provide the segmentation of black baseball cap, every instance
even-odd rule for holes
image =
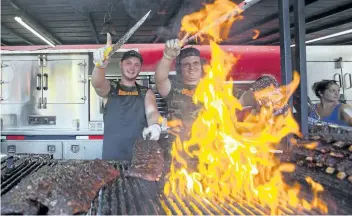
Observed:
[[[180,60],[187,57],[192,56],[196,56],[200,57],[200,53],[199,50],[193,47],[187,47],[189,48],[182,49],[178,57],[179,57],[179,61]]]
[[[176,61],[176,65],[179,65],[182,59],[190,56],[196,56],[200,57],[200,53],[199,50],[193,47],[190,47],[182,49],[179,55],[177,56]]]
[[[121,60],[122,61],[127,59],[131,57],[135,57],[138,58],[141,62],[142,63],[143,63],[143,59],[141,54],[134,50],[128,50],[130,51],[125,52],[122,57]]]

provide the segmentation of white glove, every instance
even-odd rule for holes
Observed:
[[[94,63],[96,67],[100,68],[104,68],[109,64],[110,60],[110,58],[108,58],[108,56],[112,48],[112,41],[111,36],[108,32],[107,34],[107,41],[106,46],[103,47],[96,50],[93,54],[93,63]]]
[[[150,136],[149,140],[159,140],[159,139],[161,132],[161,127],[157,124],[152,124],[154,125],[150,125],[148,128],[144,128],[143,133],[142,133],[144,141],[146,139],[149,134]]]
[[[172,60],[176,58],[180,53],[181,47],[181,41],[178,39],[171,39],[173,40],[168,40],[165,45],[164,53],[164,57],[170,60]]]

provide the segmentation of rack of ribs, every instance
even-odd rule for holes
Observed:
[[[337,141],[341,141],[347,144],[344,145],[351,145],[352,143],[352,127],[345,127],[327,123],[325,124],[309,124],[309,135],[312,139],[316,139],[323,140],[328,142]]]
[[[62,215],[60,214],[70,215],[83,213],[89,210],[91,202],[96,196],[98,191],[109,182],[116,180],[120,173],[108,163],[100,160],[92,161],[75,161],[63,163],[59,163],[54,166],[44,166],[36,172],[26,177],[13,189],[1,197],[1,214],[25,214],[30,215],[39,214]]]
[[[132,177],[141,178],[150,181],[158,181],[162,174],[164,166],[164,153],[162,149],[157,141],[147,140],[137,140],[134,146],[132,160],[131,165],[128,170],[125,171],[124,174],[127,177]]]

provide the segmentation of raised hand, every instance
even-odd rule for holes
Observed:
[[[110,61],[109,54],[111,52],[112,48],[112,41],[111,36],[108,32],[107,35],[107,39],[106,46],[103,47],[96,50],[93,54],[93,63],[94,63],[96,67],[100,68],[104,68],[108,65]]]
[[[181,41],[178,39],[171,39],[166,42],[164,50],[164,57],[167,59],[172,60],[176,58],[180,53],[181,49]]]

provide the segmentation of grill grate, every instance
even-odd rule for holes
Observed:
[[[258,203],[252,203],[250,204],[239,197],[228,197],[223,200],[217,199],[210,200],[197,196],[184,198],[182,199],[177,195],[166,197],[162,195],[162,184],[155,182],[149,182],[141,179],[124,177],[124,172],[128,166],[126,163],[112,162],[115,168],[119,170],[121,174],[120,178],[101,189],[98,196],[92,203],[88,215],[149,215],[178,215],[182,214],[189,215],[231,215],[235,214],[248,215],[265,215],[270,214],[269,209],[263,207]],[[41,157],[37,158],[31,157],[16,157],[14,161],[14,169],[7,170],[6,162],[1,164],[1,173],[2,177],[1,188],[1,196],[9,191],[23,178],[45,166],[54,166],[58,163],[64,163],[64,161],[59,161]],[[328,202],[330,214],[352,214],[352,205],[349,201],[352,197],[345,194],[340,191],[329,191],[328,196],[324,196],[328,200],[332,200],[336,203]],[[285,208],[281,207],[281,214],[320,214],[317,210],[308,211],[298,211],[292,208]],[[300,179],[304,177],[305,170],[301,170],[301,173],[293,175],[295,179]],[[312,198],[311,193],[306,193],[302,192],[302,196],[308,199]]]
[[[116,181],[112,183],[102,190],[102,192],[98,198],[99,202],[92,202],[95,204],[94,208],[102,211],[97,213],[102,215],[110,214],[114,215],[125,214],[123,215],[130,214],[136,215],[137,214],[152,215],[161,214],[162,210],[161,205],[158,198],[157,193],[160,187],[157,183],[145,181],[140,179],[130,178],[128,179],[124,177],[123,173],[126,169],[127,165],[125,164],[115,164],[115,168],[119,170],[122,176]]]
[[[102,190],[98,199],[93,202],[93,209],[97,209],[97,212],[92,212],[92,214],[105,215],[118,215],[122,214],[145,215],[195,215],[231,215],[235,214],[248,215],[266,215],[270,214],[270,210],[262,207],[259,203],[250,204],[239,197],[229,197],[223,200],[216,199],[212,200],[206,199],[202,197],[189,197],[182,199],[176,195],[167,197],[160,195],[162,191],[162,186],[157,182],[150,182],[134,178],[124,178],[124,172],[126,169],[126,165],[121,165],[115,164],[115,168],[120,170],[121,176],[117,181],[112,183]],[[351,197],[343,197],[342,202],[336,203],[328,202],[329,208],[329,214],[344,214],[351,213],[352,209],[348,202]],[[316,215],[321,214],[318,210],[305,210],[299,211],[292,208],[288,208],[280,207],[281,214],[312,214]],[[304,193],[304,184],[301,196],[309,200],[313,199],[311,193]],[[337,198],[330,196],[327,199],[335,200]],[[341,208],[333,207],[337,205]],[[308,184],[306,188],[308,192]]]
[[[42,167],[46,165],[53,165],[56,163],[47,161],[52,157],[49,155],[15,155],[17,156],[10,156],[13,157],[13,162],[12,166],[8,164],[7,160],[2,161],[1,166],[1,196],[7,192],[17,184],[25,177],[36,171]],[[11,168],[8,167],[11,166]]]
[[[342,181],[336,178],[332,175],[327,174],[319,170],[320,169],[315,170],[308,167],[302,166],[296,166],[295,172],[288,176],[286,176],[287,181],[295,180],[301,183],[301,185],[308,187],[307,183],[304,179],[308,176],[313,177],[314,181],[318,182],[323,185],[324,189],[326,192],[324,195],[325,200],[329,205],[329,209],[331,210],[330,214],[337,214],[335,213],[344,214],[352,214],[352,202],[348,201],[352,199],[352,184],[346,181]],[[308,194],[305,194],[306,197],[312,195]]]

